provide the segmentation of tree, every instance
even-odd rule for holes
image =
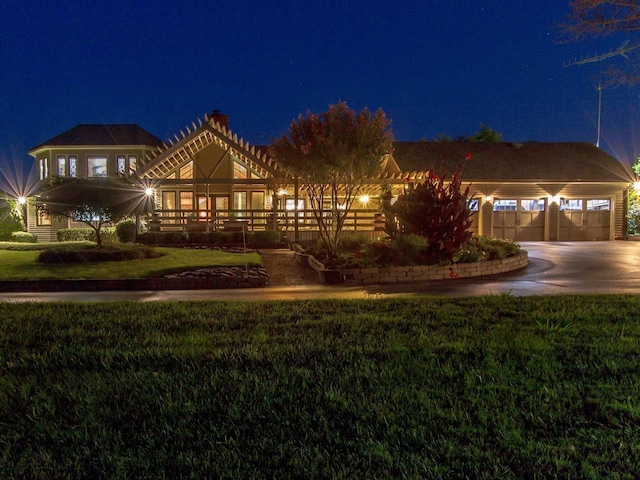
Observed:
[[[462,244],[470,239],[472,234],[469,229],[472,222],[471,217],[473,213],[469,207],[469,185],[463,191],[460,172],[454,172],[447,183],[444,176],[437,176],[433,170],[429,170],[426,178],[421,184],[408,183],[403,194],[399,196],[396,202],[392,206],[389,201],[384,203],[385,212],[387,219],[386,228],[389,235],[394,238],[406,235],[419,235],[425,237],[427,241],[427,253],[431,260],[437,260],[442,259],[451,260]]]
[[[343,102],[338,102],[323,113],[301,115],[291,123],[288,134],[272,140],[270,152],[290,175],[297,177],[308,195],[312,211],[319,227],[321,237],[330,259],[337,256],[342,228],[355,199],[360,195],[367,180],[377,175],[382,170],[382,157],[392,151],[393,138],[389,128],[390,122],[380,108],[373,115],[365,108],[357,114]],[[325,207],[330,208],[330,215],[325,215]]]
[[[82,222],[94,229],[96,236],[96,243],[99,248],[102,244],[101,229],[105,224],[114,223],[125,217],[151,211],[151,200],[145,193],[143,188],[124,178],[94,178],[52,177],[41,189],[37,198],[36,207],[39,211],[45,212],[57,217],[65,217],[77,222]]]
[[[480,130],[473,136],[462,135],[453,139],[449,136],[440,133],[433,141],[439,142],[466,141],[483,143],[502,142],[502,135],[486,125],[481,123],[480,126]]]
[[[10,240],[12,232],[25,231],[24,220],[22,214],[22,206],[18,204],[18,200],[0,198],[0,240]]]
[[[565,41],[577,41],[589,38],[594,38],[624,34],[624,41],[619,48],[603,55],[596,56],[582,60],[582,64],[589,61],[598,62],[608,58],[624,59],[625,65],[613,65],[603,72],[607,85],[633,85],[640,82],[640,64],[637,53],[640,46],[640,39],[630,42],[629,35],[640,31],[640,6],[636,0],[572,0],[569,5],[570,9],[565,22],[559,25],[560,32]],[[634,50],[633,56],[628,54]]]

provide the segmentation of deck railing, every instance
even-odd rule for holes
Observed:
[[[287,210],[281,211],[249,209],[243,210],[228,210],[205,211],[193,210],[159,210],[143,219],[150,231],[157,231],[208,232],[238,230],[254,231],[277,230],[290,241],[312,241],[318,237],[318,224],[312,210]],[[348,214],[343,226],[343,231],[349,231],[363,233],[368,232],[373,238],[383,235],[383,223],[379,210],[371,209],[352,209]],[[331,219],[331,211],[323,211],[325,218]]]

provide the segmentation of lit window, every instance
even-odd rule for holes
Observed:
[[[180,194],[180,209],[183,210],[193,210],[193,192],[189,191],[181,191]]]
[[[179,178],[183,179],[188,178],[193,178],[193,161],[191,161],[180,167],[179,174]]]
[[[129,156],[129,173],[130,175],[135,173],[136,172],[137,162],[137,157],[135,156]]]
[[[42,211],[43,210],[38,209],[36,213],[36,225],[39,226],[51,226],[52,224],[52,217],[50,213]]]
[[[610,199],[592,199],[587,201],[587,211],[610,211]]]
[[[529,200],[521,200],[521,211],[545,211],[545,204],[544,200],[534,199]]]
[[[471,199],[467,200],[467,205],[470,211],[475,212],[477,212],[479,209],[479,204],[478,200],[474,198],[475,199]]]
[[[248,172],[246,167],[242,165],[237,162],[234,162],[234,165],[233,178],[238,179],[247,179]]]
[[[517,210],[517,200],[495,200],[493,206],[493,210],[496,211],[513,211]]]
[[[48,178],[48,160],[45,156],[45,158],[41,158],[39,161],[39,176],[40,180],[44,180],[44,179]]]
[[[251,209],[254,210],[261,210],[265,208],[265,196],[264,192],[260,191],[258,192],[251,192]]]
[[[581,199],[561,199],[560,208],[561,211],[583,211],[583,203]]]
[[[124,155],[120,155],[118,156],[117,157],[117,170],[118,174],[124,175],[125,171],[125,162],[126,160]]]
[[[77,157],[75,156],[70,156],[69,159],[69,174],[72,178],[77,176]]]
[[[107,177],[107,161],[106,157],[89,156],[88,159],[88,177]]]
[[[57,160],[58,164],[58,176],[62,177],[66,175],[66,158],[63,156],[58,156]]]
[[[246,210],[247,206],[247,192],[241,191],[243,192],[234,192],[233,208],[237,210]]]

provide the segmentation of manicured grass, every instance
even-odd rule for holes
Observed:
[[[225,266],[262,265],[262,257],[257,253],[237,254],[208,249],[173,248],[157,247],[156,251],[163,255],[157,258],[115,262],[99,262],[80,264],[44,264],[37,261],[39,250],[14,250],[0,249],[0,280],[78,279],[139,278],[151,277],[192,268],[219,266]]]
[[[0,478],[582,478],[636,478],[640,469],[640,296],[584,296],[516,297],[502,295],[463,299],[432,298],[365,301],[119,303],[99,304],[0,304]]]

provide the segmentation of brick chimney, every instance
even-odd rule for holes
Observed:
[[[209,116],[210,119],[211,117],[214,121],[219,123],[221,127],[225,127],[228,131],[229,127],[229,116],[220,112],[220,110],[213,110],[213,111]]]

